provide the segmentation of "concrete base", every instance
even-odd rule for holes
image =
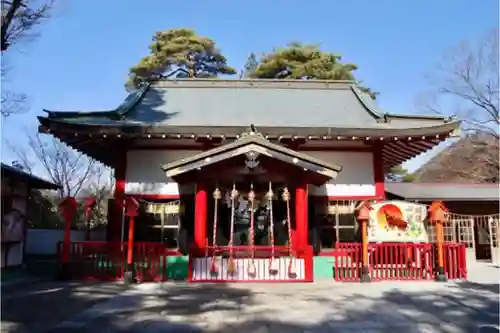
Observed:
[[[363,283],[371,282],[371,279],[369,275],[369,268],[367,267],[362,267],[361,272],[360,282],[361,281]]]
[[[447,282],[447,278],[445,274],[444,269],[443,267],[438,267],[436,276],[435,280],[438,282]]]

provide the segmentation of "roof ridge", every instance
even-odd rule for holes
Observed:
[[[357,81],[335,80],[309,80],[287,79],[237,79],[215,78],[176,78],[172,79],[161,79],[152,81],[151,83],[154,87],[163,88],[173,88],[177,87],[196,88],[261,88],[308,89],[349,89],[350,85],[354,84]]]

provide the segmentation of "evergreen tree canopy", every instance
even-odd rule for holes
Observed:
[[[173,29],[162,32],[157,32],[150,47],[150,54],[139,61],[140,62],[131,68],[129,74],[129,79],[126,86],[129,90],[135,88],[142,82],[169,76],[168,73],[175,72],[177,77],[181,76],[194,77],[215,77],[221,74],[235,74],[237,70],[227,65],[227,60],[216,46],[214,41],[206,37],[197,35],[194,30],[182,28],[180,29]]]
[[[254,78],[308,79],[341,80],[355,80],[353,72],[358,68],[355,64],[341,63],[341,56],[333,53],[326,52],[321,50],[319,45],[311,44],[305,44],[298,42],[292,42],[284,48],[277,48],[271,53],[262,55],[259,64],[255,70],[250,76]],[[377,95],[368,88],[358,87],[363,91],[369,93],[373,99]]]

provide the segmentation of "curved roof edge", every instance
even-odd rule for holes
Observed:
[[[91,133],[101,133],[135,135],[160,134],[169,134],[192,135],[192,134],[236,136],[245,130],[246,126],[171,126],[167,125],[161,126],[138,123],[122,123],[101,125],[99,124],[89,124],[82,122],[67,122],[63,119],[51,119],[39,116],[38,118],[41,125],[45,128],[51,130],[51,124],[64,124],[68,131],[79,131]],[[365,136],[372,137],[380,136],[385,137],[403,137],[427,135],[433,135],[443,133],[450,133],[459,129],[461,121],[453,121],[430,126],[407,128],[391,128],[371,127],[359,128],[319,127],[286,127],[260,126],[261,132],[265,132],[268,136],[281,136],[286,135],[299,136],[319,136],[334,137],[338,136],[347,137],[352,136],[361,137]]]
[[[94,111],[56,111],[44,109],[42,110],[47,113],[49,119],[59,119],[78,118],[83,116],[88,117],[108,118],[114,120],[121,119],[137,105],[142,99],[145,95],[151,84],[149,83],[145,83],[142,87],[130,93],[118,107],[112,110]]]
[[[363,106],[372,116],[378,120],[384,119],[385,113],[377,109],[368,103],[362,93],[357,86],[353,84],[353,85],[350,86],[353,92],[358,100]]]

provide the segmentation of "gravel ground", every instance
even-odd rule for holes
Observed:
[[[16,333],[22,333],[26,332],[33,333],[46,332],[66,319],[79,313],[101,302],[111,299],[125,290],[124,286],[116,283],[83,282],[38,281],[34,282],[17,284],[10,287],[2,287],[1,300],[1,332]]]
[[[454,283],[418,282],[392,282],[361,284],[357,283],[341,284],[325,280],[309,284],[187,284],[183,283],[143,284],[126,289],[123,285],[111,283],[79,283],[41,282],[2,290],[2,332],[91,333],[157,333],[185,332],[210,333],[257,333],[382,332],[403,332],[407,333],[426,332],[498,333],[499,309],[498,275],[500,270],[490,265],[480,264],[469,266],[470,281]]]

